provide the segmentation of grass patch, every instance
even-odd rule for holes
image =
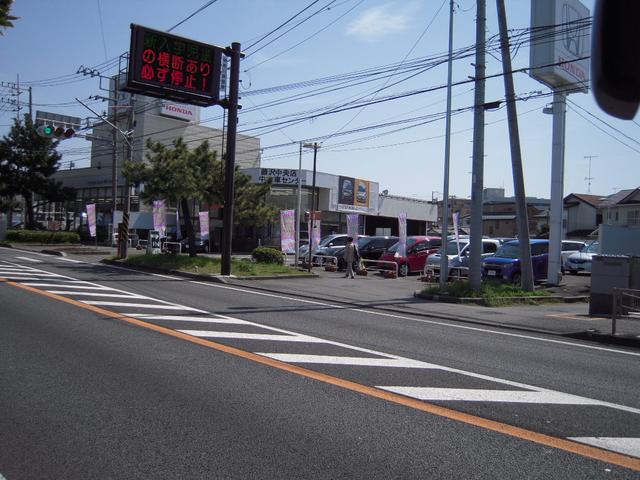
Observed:
[[[204,275],[221,273],[221,260],[218,258],[213,258],[202,256],[191,257],[187,255],[160,254],[158,255],[142,254],[130,256],[123,262],[130,265],[148,267],[166,270],[176,270],[191,273],[196,273]],[[262,263],[254,262],[249,259],[240,259],[232,258],[231,263],[231,274],[238,276],[259,276],[282,275],[306,275],[307,273],[289,266],[270,263]]]
[[[480,292],[475,292],[468,281],[457,281],[447,284],[446,294],[452,297],[461,298],[479,298],[483,299],[486,306],[500,306],[525,303],[533,304],[537,303],[532,299],[549,296],[548,292],[544,290],[535,290],[531,292],[523,290],[518,286],[511,284],[496,282],[483,282]],[[429,294],[440,294],[440,286],[431,286],[423,289],[422,293]],[[531,301],[525,300],[531,296]]]

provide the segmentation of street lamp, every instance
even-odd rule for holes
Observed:
[[[309,239],[309,245],[308,254],[309,258],[308,265],[308,271],[310,272],[312,268],[312,241],[313,235],[316,219],[315,220],[316,210],[316,168],[317,152],[320,145],[316,142],[312,143],[314,144],[308,143],[302,144],[306,148],[313,148],[314,152],[313,161],[312,188],[311,210],[310,213],[311,229]]]

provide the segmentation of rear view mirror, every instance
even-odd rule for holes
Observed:
[[[600,108],[610,115],[623,119],[633,119],[640,103],[640,37],[637,32],[640,15],[640,3],[636,0],[596,0],[592,38],[591,79],[594,96]]]

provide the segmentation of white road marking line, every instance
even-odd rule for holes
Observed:
[[[81,302],[89,305],[102,306],[126,307],[149,308],[153,308],[169,310],[197,311],[201,311],[200,310],[182,306],[178,305],[154,304],[127,303],[123,302],[95,301],[81,301]]]
[[[314,355],[296,354],[264,353],[257,353],[257,354],[288,363],[322,364],[339,365],[365,366],[378,367],[416,368],[431,369],[439,369],[439,366],[432,364],[415,360],[408,359],[388,358],[355,357],[339,356]]]
[[[190,283],[202,285],[212,288],[226,289],[245,293],[246,294],[263,296],[295,302],[315,305],[338,309],[350,310],[367,314],[391,318],[452,328],[473,331],[502,336],[525,339],[540,342],[557,344],[590,350],[603,351],[633,356],[640,357],[640,353],[636,352],[576,343],[572,342],[528,335],[497,331],[486,328],[474,327],[463,325],[459,325],[440,321],[409,317],[403,315],[331,304],[328,303],[292,297],[286,295],[257,292],[236,287],[231,287],[223,285],[197,281],[190,281]]]
[[[0,273],[0,278],[2,278],[10,280],[36,280],[40,278],[48,280],[52,280],[56,279],[52,276],[42,275],[37,276],[33,276],[33,275],[28,277],[24,275],[20,275],[10,274],[9,275]]]
[[[35,263],[42,263],[42,260],[35,259],[28,257],[14,257],[17,259],[23,260]]]
[[[513,386],[528,389],[539,392],[555,393],[563,395],[567,394],[507,380],[457,369],[437,365],[433,367],[442,370]],[[116,302],[105,302],[85,301],[81,303],[96,305],[126,306],[148,308],[184,310],[212,315],[206,311],[169,303],[161,300],[156,300],[164,305],[150,304],[131,304]],[[356,351],[365,352],[384,357],[407,360],[401,357],[337,342],[324,340],[314,337],[306,337],[314,343],[324,343],[339,346]],[[423,322],[457,328],[461,328],[517,337],[527,337],[521,335],[498,332],[471,327],[451,325],[443,322],[427,321]],[[292,341],[290,335],[300,337],[297,333],[288,331],[251,322],[246,323],[267,330],[280,332],[287,335],[279,335],[285,341]],[[640,410],[622,405],[594,400],[599,405],[606,406],[615,409],[640,414]],[[371,314],[405,319],[415,321],[421,321],[414,318],[358,309],[350,309]],[[297,299],[280,295],[266,294],[261,292],[256,294],[295,301]],[[231,287],[229,289],[251,294],[256,293],[239,288]],[[567,342],[555,342],[559,343],[566,343],[570,345],[585,348],[590,347]],[[328,306],[341,309],[347,309],[346,307],[324,304]],[[320,302],[300,300],[304,303],[310,303],[323,304]],[[211,284],[203,284],[210,287],[227,288]],[[626,351],[610,350],[619,353],[630,354]],[[550,341],[533,337],[529,337],[535,340]],[[591,347],[600,350],[609,350],[604,348]],[[100,285],[87,282],[87,284],[99,286]],[[228,332],[216,332],[221,333],[228,334]]]
[[[487,402],[525,403],[546,404],[602,405],[600,401],[558,392],[536,391],[517,391],[474,389],[415,387],[391,386],[377,386],[377,388],[426,401],[454,401]]]
[[[624,454],[640,458],[640,438],[610,437],[567,437],[571,440]]]
[[[57,260],[69,262],[74,263],[87,263],[85,262],[73,259],[71,259],[63,257],[57,257]]]
[[[125,294],[117,293],[119,294],[107,293],[85,292],[72,291],[58,290],[46,290],[47,292],[60,295],[88,296],[119,298],[142,299],[154,300],[150,297],[134,294]]]
[[[159,320],[180,321],[191,322],[212,323],[235,324],[250,324],[250,322],[234,318],[221,316],[219,317],[212,317],[172,315],[158,315],[134,313],[123,313],[123,315],[146,320]]]
[[[14,270],[4,269],[0,269],[0,275],[10,275],[33,276],[42,276],[63,277],[60,275],[48,272],[28,270],[23,271],[12,269]]]
[[[266,334],[250,333],[228,332],[224,332],[200,330],[177,330],[180,332],[197,337],[214,338],[222,338],[241,339],[275,341],[300,342],[311,343],[324,343],[323,340],[313,337],[302,335],[282,335]]]
[[[50,283],[20,282],[23,284],[28,286],[41,287],[47,287],[70,288],[88,290],[95,290],[112,291],[114,290],[108,287],[96,286],[80,285],[80,283],[85,283],[81,281],[77,281],[77,284],[62,284]],[[67,280],[63,280],[70,283],[73,281]]]

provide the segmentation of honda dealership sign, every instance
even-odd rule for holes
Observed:
[[[160,109],[160,113],[161,115],[174,118],[191,122],[199,123],[200,117],[200,107],[192,105],[164,102],[163,102]]]
[[[531,9],[532,45],[530,51],[530,75],[537,80],[552,88],[562,88],[566,87],[586,92],[588,87],[590,63],[590,11],[577,0],[532,0]]]

